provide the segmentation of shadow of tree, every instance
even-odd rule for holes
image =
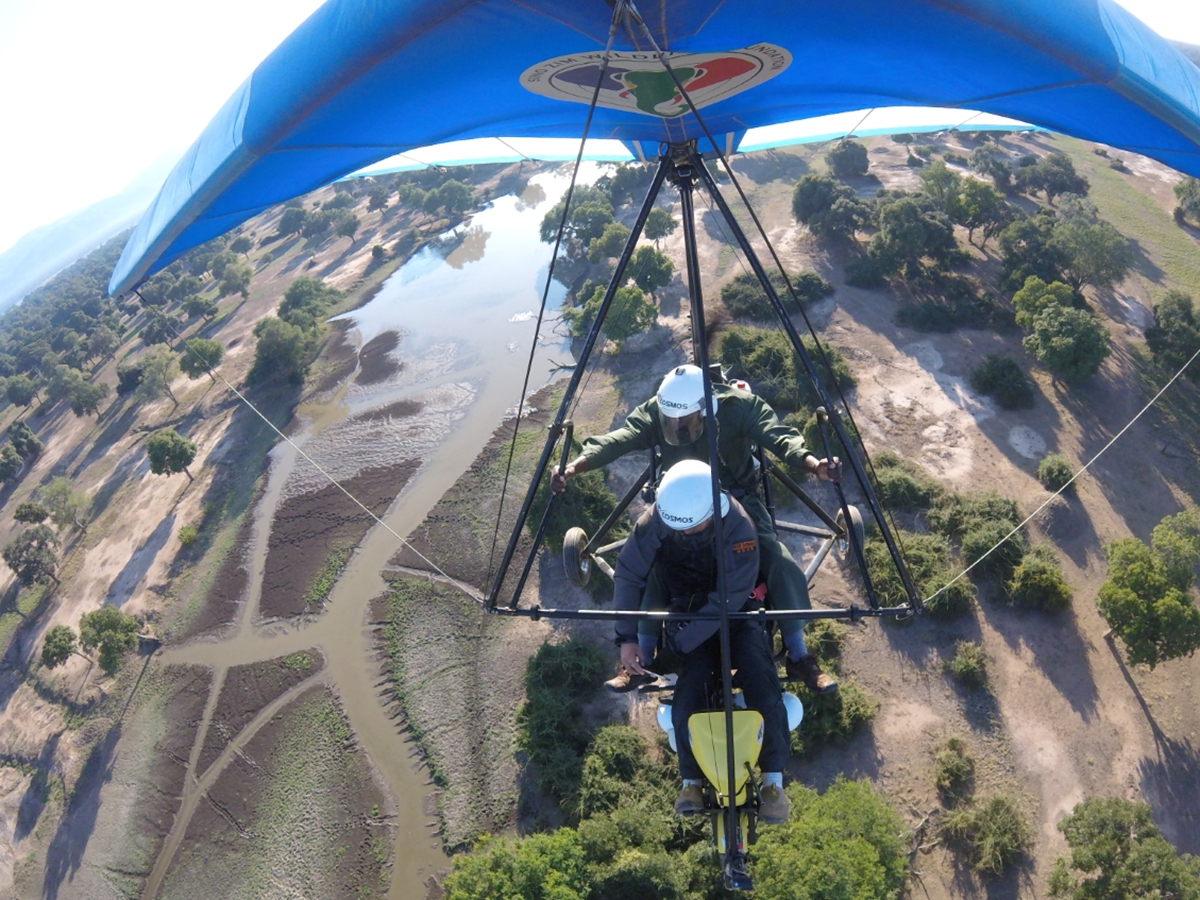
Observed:
[[[45,742],[34,765],[35,770],[31,782],[21,800],[18,808],[13,837],[14,842],[18,842],[31,833],[39,819],[49,795],[49,782],[52,764],[63,732],[59,731],[49,736]]]
[[[166,516],[140,546],[133,553],[124,567],[114,580],[105,598],[105,605],[122,605],[130,596],[150,568],[157,554],[165,544],[171,533],[176,517],[174,511]]]
[[[131,403],[126,406],[118,417],[115,411],[118,405],[114,402],[100,419],[106,418],[112,410],[113,417],[96,439],[88,453],[70,474],[71,479],[77,478],[94,463],[105,455],[112,446],[132,427],[137,415],[137,406]],[[69,467],[74,460],[72,458],[63,460],[64,467]]]
[[[118,721],[92,749],[85,763],[69,800],[66,812],[48,849],[43,884],[43,896],[49,900],[57,900],[63,881],[74,876],[80,867],[83,855],[96,823],[100,802],[101,788],[112,778],[112,762],[121,733],[121,725]]]
[[[1200,815],[1197,811],[1196,799],[1200,794],[1200,753],[1187,738],[1177,740],[1166,735],[1159,725],[1110,635],[1106,642],[1124,678],[1148,723],[1155,741],[1157,756],[1153,759],[1145,758],[1139,764],[1140,788],[1151,808],[1156,824],[1170,843],[1181,853],[1200,854]]]
[[[1065,611],[1059,614],[1011,608],[998,600],[981,605],[989,622],[1014,651],[1023,646],[1030,651],[1037,665],[1060,693],[1085,722],[1090,722],[1097,714],[1098,692],[1087,652],[1094,647],[1081,635],[1074,611]]]
[[[884,761],[869,723],[846,742],[824,747],[814,753],[801,757],[793,757],[788,765],[791,777],[823,793],[831,785],[843,776],[850,779],[866,778],[876,782]]]
[[[810,172],[810,166],[806,160],[792,153],[775,150],[768,150],[754,155],[742,155],[736,158],[734,172],[760,184],[773,181],[782,181],[794,183]]]

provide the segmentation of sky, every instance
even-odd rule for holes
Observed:
[[[0,115],[5,137],[0,143],[0,169],[5,181],[0,197],[0,253],[9,248],[23,233],[118,192],[164,154],[181,155],[225,101],[267,54],[321,4],[319,0],[0,0]],[[1200,3],[1195,0],[1117,0],[1166,38],[1200,45]]]

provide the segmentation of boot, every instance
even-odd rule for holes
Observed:
[[[785,661],[786,674],[788,678],[794,680],[800,680],[812,691],[816,694],[831,694],[836,692],[838,688],[838,683],[836,679],[822,671],[814,656],[808,654],[795,661],[789,657]]]
[[[649,674],[635,675],[622,667],[618,674],[604,683],[605,688],[609,691],[615,693],[627,693],[655,681],[655,677]]]
[[[774,785],[767,785],[761,789],[761,800],[758,811],[759,820],[764,824],[773,825],[779,825],[787,822],[789,815],[789,802],[786,794],[781,787]],[[676,807],[678,811],[678,801]]]
[[[705,806],[702,789],[699,785],[689,785],[685,784],[681,790],[674,804],[675,811],[678,815],[687,816],[694,815],[704,811]]]

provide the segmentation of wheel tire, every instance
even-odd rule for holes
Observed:
[[[563,561],[566,577],[572,584],[578,587],[586,587],[589,582],[592,569],[591,560],[587,552],[588,537],[581,527],[573,527],[566,532],[563,543]]]
[[[856,507],[852,505],[846,505],[850,515],[851,528],[860,548],[864,547],[865,534],[864,525],[861,515]],[[839,556],[845,560],[849,560],[852,554],[848,535],[836,541],[836,549]],[[838,510],[835,520],[840,527],[845,528],[844,511]]]

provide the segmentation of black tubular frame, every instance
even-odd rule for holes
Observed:
[[[732,867],[744,870],[745,854],[735,790],[737,774],[734,755],[730,628],[733,622],[826,619],[847,619],[852,622],[868,617],[905,616],[922,611],[922,603],[860,460],[808,353],[762,265],[721,194],[694,141],[663,145],[658,168],[584,343],[528,489],[499,568],[484,603],[488,612],[539,619],[696,621],[717,619],[722,663],[722,690],[727,752],[727,804],[721,813],[725,818],[725,876],[728,884]],[[764,290],[792,346],[825,406],[819,412],[821,438],[827,458],[833,453],[826,424],[831,425],[884,538],[910,600],[907,606],[879,607],[865,562],[864,550],[852,524],[852,517],[841,483],[834,484],[844,520],[841,529],[832,521],[832,531],[846,538],[862,576],[870,607],[774,611],[730,612],[727,603],[720,603],[717,614],[686,614],[661,611],[544,608],[537,604],[521,608],[520,596],[540,547],[557,495],[552,493],[508,606],[499,606],[499,595],[536,496],[558,441],[562,438],[561,458],[564,468],[571,452],[571,424],[566,418],[618,288],[624,283],[627,266],[665,179],[677,188],[681,201],[686,273],[691,319],[693,359],[703,374],[706,415],[713,409],[713,374],[710,368],[695,225],[694,190],[697,182],[703,182]],[[774,522],[774,504],[770,495],[770,476],[774,476],[829,525],[832,520],[788,475],[761,455],[768,505]],[[716,427],[705,428],[712,481],[712,510],[720,509],[719,464]],[[598,544],[615,519],[653,474],[653,461],[588,545]],[[718,596],[726,597],[727,572],[724,554],[717,552]],[[716,547],[723,546],[723,523],[721,515],[712,516]]]

